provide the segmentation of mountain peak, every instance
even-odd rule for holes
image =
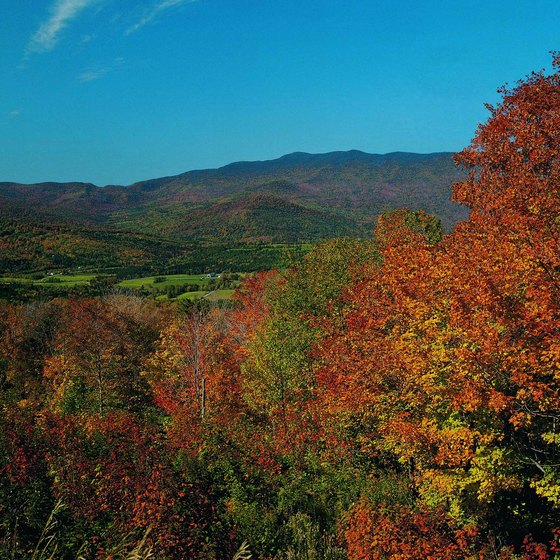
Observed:
[[[282,242],[326,237],[329,232],[348,235],[368,235],[380,213],[397,208],[421,209],[438,215],[447,229],[467,215],[466,210],[449,201],[450,185],[464,177],[462,172],[455,167],[450,153],[421,154],[402,152],[371,154],[358,150],[318,153],[294,152],[273,160],[232,163],[218,169],[196,170],[172,176],[143,181],[126,187],[110,186],[99,188],[81,183],[24,185],[0,184],[0,196],[10,200],[10,214],[17,218],[16,205],[26,205],[35,212],[56,216],[61,222],[70,219],[86,224],[137,232],[155,232],[174,239],[219,241],[224,230],[233,240],[266,239]],[[256,218],[242,223],[237,221],[236,212],[249,209]],[[276,227],[273,234],[267,224],[281,218],[287,227]]]

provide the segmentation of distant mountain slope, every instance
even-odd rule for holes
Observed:
[[[243,242],[259,241],[272,242],[280,240],[297,242],[323,238],[345,236],[359,236],[364,232],[351,220],[331,212],[304,206],[293,202],[288,199],[269,192],[256,192],[250,194],[222,202],[212,206],[193,210],[188,221],[175,225],[179,237],[192,239],[211,240],[216,237],[227,240],[239,240]]]
[[[382,155],[354,151],[321,154],[293,153],[274,160],[258,162],[237,162],[218,169],[192,171],[175,176],[154,179],[127,186],[108,186],[100,188],[88,183],[44,183],[32,185],[0,183],[0,218],[20,219],[22,209],[33,214],[38,222],[56,222],[163,236],[184,241],[229,242],[250,242],[254,241],[293,242],[345,235],[367,235],[381,211],[402,207],[425,210],[438,215],[447,229],[467,215],[467,210],[450,201],[450,185],[461,178],[461,172],[453,165],[450,153],[418,154],[396,152]]]
[[[182,246],[178,243],[158,237],[134,233],[113,231],[102,228],[81,228],[68,225],[46,224],[23,220],[3,220],[0,214],[0,273],[13,273],[34,270],[50,270],[83,266],[99,268],[110,268],[114,267],[147,269],[151,267],[163,268],[183,250]]]

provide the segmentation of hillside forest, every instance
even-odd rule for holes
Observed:
[[[309,243],[337,237],[369,238],[379,215],[385,211],[406,207],[436,214],[447,231],[469,214],[466,208],[450,200],[450,185],[465,176],[453,163],[451,153],[416,154],[397,152],[383,155],[352,151],[321,154],[292,153],[271,161],[239,162],[216,169],[199,170],[124,186],[97,186],[85,183],[50,183],[24,184],[0,182],[0,290],[13,300],[23,301],[49,295],[49,290],[37,285],[31,290],[7,285],[6,276],[48,273],[115,275],[121,280],[151,275],[197,274],[215,271],[246,272],[285,268],[293,255],[304,252]]]
[[[204,302],[167,302],[119,293],[0,304],[0,557],[10,559],[110,559],[415,560],[542,560],[560,558],[560,57],[555,57],[553,74],[534,73],[513,87],[501,89],[502,99],[455,162],[465,173],[453,187],[453,200],[470,208],[470,217],[445,234],[436,217],[415,209],[382,213],[370,239],[339,238],[320,243],[288,269],[246,275],[230,306]]]

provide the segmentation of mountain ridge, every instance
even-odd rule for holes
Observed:
[[[0,183],[0,220],[45,225],[54,224],[58,227],[86,228],[154,235],[183,242],[213,244],[300,243],[340,236],[363,237],[370,235],[378,215],[385,211],[398,208],[420,209],[438,215],[447,231],[468,215],[467,209],[450,201],[451,185],[464,177],[464,173],[454,166],[451,152],[423,154],[408,152],[393,152],[386,154],[370,154],[357,150],[317,153],[295,152],[271,160],[234,162],[218,168],[193,170],[179,174],[145,180],[127,185],[108,185],[101,187],[85,182]]]
[[[305,162],[323,160],[329,160],[333,161],[333,157],[346,155],[349,159],[354,156],[353,162],[359,159],[378,160],[402,159],[400,157],[415,159],[420,159],[438,155],[452,156],[453,152],[430,152],[424,153],[401,151],[396,151],[384,153],[371,153],[355,149],[316,153],[297,151],[282,155],[277,158],[258,160],[240,160],[216,167],[206,168],[196,168],[177,174],[151,178],[134,182],[124,185],[113,183],[101,185],[85,181],[42,181],[34,183],[25,183],[14,181],[0,181],[0,189],[10,185],[42,187],[65,185],[65,186],[94,187],[102,189],[111,188],[128,188],[139,184],[174,179],[192,174],[219,172],[236,166],[253,165],[263,165],[298,160],[302,162],[305,158]]]

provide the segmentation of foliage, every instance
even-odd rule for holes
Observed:
[[[0,304],[0,552],[5,558],[159,558],[297,560],[363,560],[431,558],[437,560],[550,560],[560,558],[560,342],[560,191],[560,75],[540,73],[503,92],[503,100],[457,160],[468,171],[465,179],[454,186],[454,197],[471,208],[471,218],[444,236],[438,219],[423,212],[404,209],[381,214],[372,240],[334,239],[314,247],[284,269],[245,276],[230,305],[217,305],[209,299],[158,300],[109,291],[75,297],[23,304]],[[217,291],[240,277],[225,276],[211,284]],[[178,279],[151,280],[167,290]]]

